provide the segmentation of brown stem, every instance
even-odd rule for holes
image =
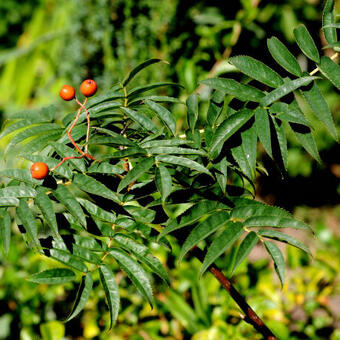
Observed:
[[[248,304],[245,299],[236,289],[233,285],[213,263],[208,269],[215,277],[221,284],[244,313],[245,315],[244,321],[248,322],[250,324],[263,336],[265,340],[277,340],[277,338],[265,324],[263,321],[256,313]],[[201,262],[203,262],[205,256],[205,252],[195,246],[190,252],[193,256],[197,258]]]

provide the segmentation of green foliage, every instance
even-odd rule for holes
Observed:
[[[294,75],[294,79],[284,78],[264,63],[247,56],[232,57],[229,61],[255,83],[250,85],[224,78],[211,78],[201,82],[216,90],[211,97],[205,122],[199,119],[199,96],[191,95],[186,102],[188,128],[183,135],[179,134],[174,114],[165,103],[177,101],[168,97],[155,96],[139,97],[146,92],[161,87],[178,85],[170,82],[158,82],[131,88],[130,81],[142,70],[160,61],[154,58],[135,67],[123,80],[104,95],[88,102],[91,120],[90,141],[87,145],[85,115],[80,116],[78,128],[73,131],[74,140],[81,146],[88,146],[97,159],[92,161],[79,155],[70,145],[66,135],[72,119],[70,114],[59,124],[52,108],[30,112],[30,119],[26,112],[16,115],[0,136],[12,139],[7,149],[18,150],[29,159],[46,161],[53,168],[63,157],[74,156],[42,181],[33,180],[26,169],[1,170],[0,175],[9,179],[0,198],[3,220],[0,224],[4,250],[8,254],[10,235],[9,212],[16,217],[16,223],[28,233],[27,241],[32,243],[39,252],[77,271],[82,277],[70,319],[74,318],[84,308],[93,287],[94,277],[98,272],[110,313],[110,328],[116,323],[120,306],[120,294],[113,266],[122,270],[150,305],[155,305],[150,272],[169,282],[168,276],[160,261],[151,254],[154,243],[168,243],[167,236],[173,232],[182,249],[180,255],[181,260],[194,246],[203,246],[207,251],[200,273],[204,273],[213,262],[219,261],[235,242],[240,242],[232,269],[236,269],[260,240],[271,257],[282,285],[284,284],[284,259],[278,246],[268,239],[291,245],[309,254],[309,249],[292,235],[266,227],[311,230],[306,224],[295,219],[285,210],[260,203],[253,199],[257,161],[257,139],[261,142],[268,153],[284,172],[287,168],[287,141],[285,125],[291,128],[304,148],[319,161],[319,156],[308,121],[298,104],[297,93],[311,83],[315,92],[318,77],[306,75],[297,68],[296,60],[284,45],[275,38],[268,41],[268,47],[275,60]],[[297,43],[305,55],[314,61],[324,77],[339,88],[338,65],[329,58],[321,57],[306,27],[300,25],[294,32]],[[39,283],[64,283],[75,279],[74,271],[64,268],[54,268],[32,275],[31,281]],[[306,95],[311,106],[336,139],[337,133],[325,100],[319,90],[316,98]],[[178,317],[190,315],[192,308],[171,292],[174,305],[179,305]],[[188,320],[188,328],[194,333],[202,328],[195,316]],[[332,8],[327,1],[324,14],[325,21],[330,22],[329,12]],[[270,92],[262,88],[256,81],[273,88]],[[241,102],[240,107],[235,106],[234,97]],[[41,119],[46,111],[49,119]],[[104,156],[99,152],[99,148],[105,149]],[[328,39],[335,38],[329,30]],[[224,99],[228,94],[230,101]]]

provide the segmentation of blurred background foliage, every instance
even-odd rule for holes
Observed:
[[[279,71],[266,49],[266,38],[274,35],[287,44],[304,69],[311,71],[307,60],[293,43],[292,29],[301,21],[306,24],[320,48],[325,44],[320,33],[322,3],[318,0],[282,0],[270,1],[252,0],[230,1],[212,0],[24,0],[0,0],[0,114],[1,122],[17,111],[55,104],[61,116],[71,110],[70,103],[62,103],[58,95],[59,88],[66,83],[75,87],[88,76],[97,80],[101,91],[107,90],[137,64],[149,58],[161,58],[169,61],[170,65],[153,66],[135,78],[141,84],[158,81],[173,81],[183,84],[186,90],[168,89],[166,95],[178,95],[183,99],[196,89],[201,96],[201,114],[203,118],[206,107],[204,101],[209,95],[206,88],[199,86],[200,80],[214,76],[229,76],[242,79],[227,62],[229,55],[246,54],[258,58]],[[58,265],[29,251],[17,230],[13,230],[14,236],[8,259],[1,252],[0,281],[0,339],[42,339],[46,340],[75,339],[151,340],[166,339],[220,340],[227,339],[257,339],[252,328],[242,320],[238,308],[209,273],[200,282],[197,277],[198,262],[188,259],[177,268],[178,250],[175,241],[172,253],[156,248],[155,252],[168,268],[173,279],[170,289],[156,282],[157,307],[152,310],[145,304],[123,274],[119,274],[122,299],[121,311],[116,328],[110,333],[105,332],[109,319],[103,293],[97,285],[84,311],[80,317],[66,324],[61,322],[71,308],[73,297],[73,283],[62,286],[35,285],[24,280],[29,274]],[[249,302],[281,339],[340,339],[340,179],[340,149],[320,124],[314,133],[323,163],[318,165],[298,145],[293,135],[289,140],[290,147],[288,175],[283,179],[269,159],[263,155],[261,160],[271,176],[258,175],[258,199],[287,208],[315,228],[317,238],[306,240],[313,250],[314,258],[310,260],[298,250],[287,248],[288,278],[282,291],[275,277],[269,261],[259,249],[255,249],[248,260],[234,274],[233,279],[239,289],[249,298]],[[320,87],[330,106],[339,128],[340,112],[339,93],[329,85],[320,81]],[[28,165],[12,157],[5,160],[2,153],[6,140],[0,143],[0,167]],[[219,264],[230,276],[230,266],[235,252],[233,248]],[[180,130],[185,124],[182,114],[183,107],[173,106]],[[337,13],[340,9],[340,2],[336,1]],[[326,49],[325,54],[333,53]]]

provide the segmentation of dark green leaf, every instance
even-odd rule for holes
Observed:
[[[158,116],[165,125],[170,131],[174,136],[176,132],[176,122],[171,112],[161,105],[149,100],[144,101]]]
[[[198,243],[206,238],[228,222],[229,218],[229,214],[225,211],[221,210],[222,211],[215,211],[212,215],[208,216],[205,220],[199,223],[191,232],[183,244],[179,258],[181,262],[186,253]]]
[[[326,40],[329,44],[332,44],[337,42],[337,35],[336,28],[331,26],[335,24],[334,11],[334,0],[327,0],[324,6],[323,12],[322,19],[323,32]]]
[[[288,158],[287,141],[284,131],[283,125],[281,121],[281,126],[278,122],[273,116],[272,119],[276,133],[277,138],[280,150],[282,161],[282,163],[284,167],[284,169],[287,169]]]
[[[46,270],[39,273],[37,273],[33,275],[28,278],[28,281],[34,282],[40,284],[63,284],[67,282],[73,281],[75,279],[75,275],[74,272],[69,269],[65,268],[53,268],[55,269]]]
[[[68,211],[80,222],[82,226],[86,227],[86,219],[83,211],[80,205],[77,201],[76,199],[70,191],[63,185],[58,185],[57,189],[53,191],[53,194],[58,201],[65,206]]]
[[[278,64],[288,71],[289,72],[299,77],[302,75],[302,71],[299,64],[295,58],[288,49],[280,40],[275,37],[271,38],[267,40],[267,45],[270,52],[272,56]]]
[[[318,50],[312,38],[305,25],[302,24],[300,25],[294,29],[294,33],[295,39],[300,48],[305,55],[310,59],[317,63],[321,62],[320,61],[320,58]]]
[[[101,258],[95,253],[88,249],[78,245],[77,244],[73,244],[73,254],[86,262],[98,265],[101,263]]]
[[[112,213],[105,210],[101,208],[95,204],[87,200],[81,198],[77,198],[77,201],[92,215],[96,217],[101,220],[112,223],[114,223],[116,219],[116,216]]]
[[[184,87],[181,85],[176,83],[166,82],[158,82],[160,83],[155,83],[138,87],[135,88],[131,90],[132,91],[128,94],[128,98],[130,99],[133,98],[141,93],[155,89],[160,87],[169,86]]]
[[[124,172],[124,168],[123,170],[122,166],[113,165],[108,162],[101,161],[103,162],[92,164],[87,170],[88,173],[96,173],[113,175],[117,174],[121,174]]]
[[[245,124],[253,115],[254,111],[247,109],[243,109],[229,117],[220,124],[215,133],[212,139],[210,149],[210,153],[212,153],[220,147],[229,138]]]
[[[0,189],[0,198],[10,197],[23,198],[28,198],[35,197],[37,193],[35,189],[25,186],[10,186]]]
[[[141,112],[140,111],[138,112],[128,108],[122,107],[121,106],[121,110],[131,119],[140,125],[146,130],[154,133],[158,131],[158,129],[154,122]]]
[[[313,87],[308,91],[304,91],[302,92],[313,111],[318,118],[326,127],[332,135],[337,141],[338,137],[337,132],[331,112],[327,103],[320,91],[316,83],[314,83]]]
[[[311,255],[311,253],[307,247],[299,241],[292,236],[289,235],[275,230],[267,230],[263,229],[258,231],[258,235],[268,238],[280,241],[289,244],[302,250]]]
[[[135,76],[137,74],[142,70],[147,67],[155,63],[162,62],[169,64],[168,63],[168,62],[164,60],[153,58],[155,59],[150,59],[143,62],[136,66],[125,78],[122,82],[122,86],[126,86]]]
[[[248,218],[244,221],[244,225],[247,227],[264,227],[269,226],[267,227],[284,228],[290,228],[313,231],[312,230],[307,224],[306,224],[293,218],[286,217],[274,216],[267,215],[265,216],[253,216]]]
[[[81,153],[76,152],[74,149],[63,144],[54,142],[55,143],[51,143],[52,146],[61,157],[68,157],[70,156],[75,157],[79,157]],[[68,162],[72,164],[75,168],[82,172],[85,172],[86,170],[85,164],[83,159],[72,159],[67,161]]]
[[[202,276],[212,263],[218,258],[242,235],[244,231],[242,223],[237,222],[235,223],[229,221],[225,227],[225,230],[218,236],[214,240],[208,249],[208,250],[201,268],[200,271],[200,276]]]
[[[58,249],[50,249],[50,257],[70,267],[82,272],[86,273],[89,271],[88,270],[85,264],[77,257],[68,252],[69,251]]]
[[[283,81],[279,74],[263,63],[251,57],[247,56],[235,56],[237,57],[228,58],[230,62],[243,73],[260,82],[267,85],[275,88],[283,84]]]
[[[235,270],[243,261],[250,253],[257,243],[259,239],[256,234],[256,233],[252,231],[253,232],[248,233],[246,237],[243,240],[238,249],[235,260],[233,268],[233,273]]]
[[[79,187],[82,190],[89,193],[104,197],[113,201],[117,203],[120,203],[120,201],[115,193],[108,188],[103,184],[95,179],[89,176],[81,174],[75,174],[73,179],[73,183]]]
[[[117,248],[112,248],[109,252],[112,257],[116,259],[116,260],[136,287],[143,297],[147,299],[151,306],[153,305],[154,301],[152,289],[149,279],[146,273],[142,267],[131,257],[121,250]]]
[[[0,209],[0,236],[2,240],[2,245],[7,256],[8,253],[10,244],[11,232],[11,221],[10,216],[7,210],[5,209]]]
[[[172,190],[172,181],[171,176],[168,170],[165,166],[160,165],[156,168],[155,181],[158,190],[161,194],[162,198],[162,201],[166,201],[166,199],[170,194]]]
[[[117,192],[119,192],[134,181],[138,179],[138,178],[149,170],[155,164],[155,160],[152,156],[141,161],[130,170],[124,178],[120,182],[118,187]]]
[[[321,56],[321,61],[318,67],[321,72],[328,80],[332,82],[334,86],[338,88],[340,91],[340,66],[332,61],[329,57],[325,56]]]
[[[260,102],[264,95],[261,91],[253,87],[248,85],[242,84],[232,79],[220,78],[210,78],[212,79],[207,79],[200,82],[212,88],[220,91],[227,94],[234,96],[242,101],[247,101]]]
[[[186,101],[187,111],[187,115],[188,125],[189,129],[193,132],[195,128],[198,117],[198,96],[197,94],[193,94],[189,96]]]
[[[31,177],[29,170],[19,169],[7,169],[3,170],[0,170],[0,176],[2,176],[10,178],[15,180],[33,185],[38,185],[42,183],[42,180],[37,180]]]
[[[271,137],[271,133],[269,117],[267,112],[268,111],[261,107],[258,107],[255,111],[255,125],[257,134],[261,143],[268,154],[271,158],[273,157],[272,152]]]
[[[292,92],[302,86],[308,85],[309,83],[315,79],[317,79],[317,77],[307,76],[306,77],[302,77],[295,80],[286,80],[285,78],[285,83],[279,87],[275,89],[266,95],[260,102],[261,106],[266,107],[264,106],[268,106],[276,101],[281,98]]]
[[[192,170],[195,170],[199,172],[204,173],[210,176],[212,176],[210,172],[204,166],[197,162],[187,158],[168,155],[158,155],[160,156],[156,156],[156,162],[160,162],[172,164],[189,168]]]
[[[16,210],[18,216],[21,222],[25,228],[36,247],[40,246],[38,238],[38,234],[37,227],[34,216],[33,215],[30,209],[25,200],[26,199],[20,199],[19,205],[17,209]]]
[[[66,321],[69,321],[75,317],[82,311],[85,306],[86,303],[89,298],[92,289],[93,283],[93,281],[90,273],[85,274],[87,275],[82,276],[82,278],[72,310]]]
[[[45,219],[47,223],[51,228],[55,237],[58,237],[59,233],[58,230],[58,226],[55,213],[54,210],[53,204],[52,202],[46,193],[46,190],[42,187],[41,187],[37,189],[38,192],[36,197],[34,201],[35,201],[36,206],[37,205]]]
[[[155,140],[142,142],[141,145],[144,148],[167,147],[170,147],[182,145],[186,145],[193,144],[193,142],[188,140],[173,138],[175,139],[165,140]]]
[[[274,262],[274,266],[280,280],[282,287],[284,284],[285,277],[284,271],[285,273],[285,263],[284,258],[279,248],[272,242],[266,242],[268,241],[264,242],[265,247],[272,258]]]
[[[163,154],[167,155],[171,154],[184,155],[200,155],[205,156],[206,154],[203,150],[199,150],[190,148],[172,147],[152,147],[154,148],[149,148],[147,149],[147,153],[152,154]]]
[[[277,102],[271,105],[270,110],[271,113],[275,113],[279,115],[276,116],[281,120],[290,122],[307,126],[310,126],[310,124],[306,119],[303,113],[300,109],[298,105],[295,100],[290,104],[288,106],[288,104],[281,102]]]
[[[227,178],[228,169],[227,165],[228,163],[226,159],[224,157],[215,167],[218,171],[215,173],[217,181],[224,195],[226,194]]]
[[[110,268],[106,264],[102,264],[99,268],[100,279],[104,289],[107,302],[110,312],[110,330],[116,321],[118,316],[120,302],[119,293],[118,287],[113,274]]]
[[[18,206],[19,204],[19,200],[17,198],[11,197],[1,197],[0,200],[0,207],[5,207]]]

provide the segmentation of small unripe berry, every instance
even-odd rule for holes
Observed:
[[[97,84],[94,80],[90,79],[86,79],[88,80],[83,81],[80,87],[80,89],[82,93],[85,97],[89,97],[94,95],[96,93],[97,89]]]
[[[31,172],[32,177],[36,179],[43,179],[48,175],[49,171],[49,169],[46,163],[42,162],[35,162],[37,163],[33,163],[30,170]]]
[[[75,98],[75,91],[73,87],[68,85],[64,85],[61,89],[59,93],[60,97],[66,101],[69,101]]]

